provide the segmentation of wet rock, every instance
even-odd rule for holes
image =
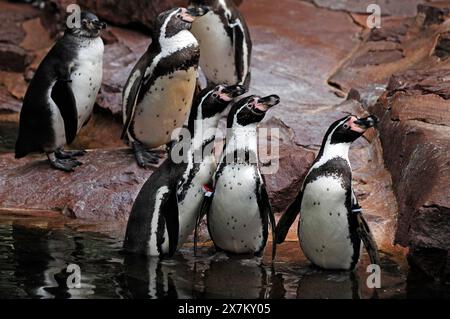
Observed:
[[[122,90],[127,80],[132,68],[147,48],[151,41],[150,37],[134,31],[109,26],[107,35],[112,43],[106,44],[103,65],[103,79],[102,88],[97,98],[97,103],[100,107],[110,111],[113,115],[122,116]]]
[[[76,2],[84,9],[92,11],[100,18],[119,26],[137,26],[151,29],[154,21],[158,14],[166,10],[176,7],[186,7],[189,1],[185,0],[158,0],[154,1],[132,0],[127,1],[113,0],[104,1],[100,0],[80,0]],[[65,16],[65,11],[67,6],[73,2],[65,0],[51,0],[51,7],[49,10],[49,15],[52,13],[61,18]],[[235,3],[239,4],[244,0],[236,0]]]
[[[69,217],[102,220],[126,221],[132,206],[133,202],[145,180],[151,175],[152,171],[139,168],[135,162],[133,155],[129,150],[97,150],[90,152],[80,159],[84,164],[76,169],[74,173],[67,173],[51,169],[43,155],[31,156],[21,160],[15,160],[12,154],[0,156],[0,202],[2,208],[17,209],[32,208],[46,210],[55,210]]]
[[[351,87],[359,91],[365,104],[373,104],[382,93],[392,74],[403,72],[409,69],[422,69],[445,68],[447,64],[445,58],[447,54],[447,37],[450,30],[450,25],[442,22],[449,18],[447,13],[450,8],[450,1],[441,2],[419,5],[418,13],[414,21],[409,18],[401,19],[389,19],[382,28],[372,30],[364,36],[364,42],[356,52],[329,78],[328,83],[347,93]]]
[[[450,127],[448,87],[445,83],[450,77],[450,70],[409,71],[393,76],[386,92],[373,109],[382,120],[379,126],[386,165],[391,173],[399,210],[395,238],[395,242],[410,248],[409,260],[431,277],[444,277],[442,264],[447,264],[447,254],[450,248],[450,188],[450,162],[448,161],[450,145]],[[434,263],[427,262],[425,256],[433,256]]]
[[[335,10],[358,13],[366,13],[369,4],[378,4],[381,9],[381,14],[384,16],[388,15],[399,16],[415,16],[417,11],[416,9],[417,5],[426,1],[424,0],[399,0],[395,1],[385,0],[377,0],[369,2],[365,1],[355,0],[335,1],[337,0],[309,0],[317,6],[330,9]]]
[[[0,111],[13,112],[19,112],[22,104],[21,102],[13,97],[4,86],[0,85]]]
[[[293,201],[301,187],[302,182],[312,163],[315,157],[314,153],[298,146],[286,145],[281,145],[279,152],[278,165],[278,170],[273,174],[268,174],[264,175],[265,182],[274,212],[279,213],[284,212],[288,205]]]

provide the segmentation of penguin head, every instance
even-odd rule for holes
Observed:
[[[247,126],[247,125],[260,122],[264,117],[267,111],[272,107],[276,105],[280,102],[279,96],[275,95],[271,95],[263,97],[252,95],[240,100],[233,105],[230,111],[228,118],[228,127],[237,126]]]
[[[196,100],[193,104],[191,114],[193,113],[192,120],[198,120],[203,119],[210,118],[223,113],[227,108],[230,103],[236,98],[246,93],[248,89],[241,85],[229,85],[221,84],[223,85],[218,85],[213,88],[207,88],[203,90],[196,96]],[[198,108],[201,108],[200,113]]]
[[[202,16],[212,10],[212,8],[213,4],[217,1],[213,0],[191,0],[189,4],[188,9],[193,16]]]
[[[82,11],[80,15],[80,23],[79,27],[75,27],[67,28],[68,31],[73,34],[82,37],[94,38],[99,36],[102,29],[106,29],[106,23],[100,21],[97,16],[90,12],[86,11]]]
[[[176,8],[169,10],[165,11],[158,15],[153,27],[153,35],[154,39],[158,39],[161,34],[164,34],[165,38],[169,38],[175,35],[184,30],[190,30],[190,29],[195,18],[188,9],[184,8]]]
[[[359,118],[355,115],[349,115],[333,123],[328,130],[327,134],[325,135],[324,142],[329,140],[331,144],[347,143],[351,143],[363,135],[365,131],[371,127],[374,127],[379,121],[377,117],[373,115],[368,116],[363,118]]]

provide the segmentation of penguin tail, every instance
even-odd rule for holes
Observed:
[[[25,157],[29,152],[29,148],[27,147],[25,143],[21,142],[20,136],[16,142],[15,149],[15,158],[17,159]]]

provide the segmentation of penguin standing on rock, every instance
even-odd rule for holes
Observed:
[[[249,30],[243,17],[232,0],[191,0],[188,8],[203,16],[194,21],[191,31],[198,40],[200,45],[200,64],[201,68],[204,73],[209,85],[222,83],[233,84],[240,84],[245,85],[248,89],[250,82],[250,68],[252,45]]]
[[[80,26],[67,27],[63,37],[59,39],[40,64],[26,92],[20,115],[19,133],[15,149],[15,158],[21,158],[32,152],[45,152],[53,168],[65,171],[71,171],[77,166],[82,164],[73,157],[83,155],[86,151],[63,151],[64,145],[72,142],[83,125],[89,120],[102,80],[102,70],[104,46],[99,32],[106,27],[105,23],[99,21],[94,14],[87,12],[81,12]]]
[[[355,116],[348,116],[333,123],[326,133],[320,150],[304,181],[299,193],[280,220],[276,229],[276,237],[277,243],[282,243],[285,239],[289,229],[300,211],[300,218],[298,228],[298,235],[302,249],[308,259],[317,266],[327,269],[336,269],[345,270],[354,269],[359,259],[361,239],[366,248],[372,264],[379,264],[377,245],[363,216],[352,186],[352,172],[348,156],[349,149],[352,142],[359,138],[367,129],[374,126],[378,120],[374,115],[359,119]]]
[[[124,127],[122,138],[127,135],[132,145],[137,162],[142,168],[158,162],[159,156],[155,153],[148,150],[148,148],[155,148],[167,144],[171,141],[171,134],[174,129],[181,127],[186,119],[190,109],[196,87],[197,71],[200,51],[197,40],[189,30],[194,19],[185,8],[177,8],[161,13],[157,18],[153,28],[152,41],[148,49],[133,68],[124,88],[123,97],[123,115]]]
[[[272,228],[272,235],[274,236],[275,222],[265,185],[258,166],[257,123],[261,121],[269,109],[279,103],[279,97],[274,95],[264,97],[252,96],[241,99],[232,106],[227,120],[228,133],[219,164],[214,176],[213,194],[207,193],[204,200],[197,224],[198,225],[201,218],[206,214],[209,233],[217,249],[236,254],[254,254],[258,256],[263,253],[268,237],[268,225],[270,221]],[[275,257],[275,241],[273,241],[272,259]]]
[[[135,202],[128,222],[124,245],[124,249],[129,252],[152,256],[173,255],[177,248],[183,244],[194,229],[198,211],[203,197],[203,185],[210,183],[216,166],[213,151],[216,130],[222,114],[233,99],[246,92],[245,88],[239,85],[229,86],[220,85],[211,90],[206,89],[200,92],[196,97],[190,113],[188,124],[189,136],[185,136],[177,143],[173,147],[168,159],[155,171],[143,186]],[[180,155],[180,148],[185,151]],[[177,159],[173,156],[182,156]]]

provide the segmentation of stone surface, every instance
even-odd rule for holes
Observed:
[[[156,0],[152,1],[134,0],[123,1],[117,0],[80,0],[76,2],[83,8],[95,13],[100,18],[119,26],[137,27],[151,29],[154,21],[158,14],[173,7],[185,7],[189,4],[187,0]],[[55,16],[59,18],[64,17],[65,9],[68,5],[72,3],[70,0],[50,0],[51,6],[48,10],[50,16]],[[243,0],[235,0],[236,4],[240,4]]]
[[[418,7],[418,13],[415,19],[389,19],[380,30],[375,29],[364,36],[364,42],[329,79],[329,83],[344,92],[348,92],[352,88],[358,89],[366,104],[373,104],[382,93],[392,74],[403,72],[409,69],[417,68],[424,69],[440,69],[449,67],[445,60],[447,47],[447,37],[450,30],[450,23],[443,23],[450,8],[450,1],[442,1],[444,2],[423,4]]]
[[[336,10],[348,12],[359,13],[366,13],[369,4],[376,4],[380,6],[381,14],[383,16],[387,15],[398,16],[415,16],[417,12],[417,5],[426,2],[426,0],[398,0],[394,1],[386,0],[375,0],[371,1],[363,0],[309,0],[319,7],[327,8],[332,10]]]
[[[399,209],[398,224],[395,235],[396,242],[410,248],[409,259],[414,265],[432,277],[443,277],[445,270],[445,266],[448,261],[447,255],[450,248],[450,145],[449,85],[450,69],[430,70],[409,71],[393,76],[389,83],[388,89],[373,109],[381,119],[380,130],[386,165],[391,173]]]
[[[80,159],[84,164],[76,169],[74,173],[67,173],[51,169],[45,157],[37,155],[20,160],[15,160],[12,154],[0,155],[0,202],[2,208],[50,210],[58,211],[69,217],[100,220],[115,220],[122,221],[127,220],[133,202],[146,178],[151,175],[152,170],[146,170],[138,167],[131,152],[127,150],[98,150],[90,152]]]

